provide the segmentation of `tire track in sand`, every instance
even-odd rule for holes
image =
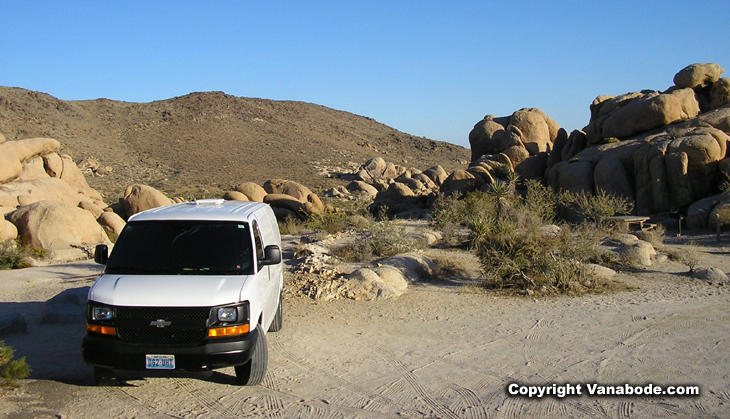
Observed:
[[[228,416],[233,413],[230,412],[231,408],[223,405],[220,401],[204,393],[204,390],[199,386],[193,385],[189,379],[182,379],[176,378],[172,380],[183,390],[194,398],[198,402],[204,406],[208,411],[216,414],[216,417],[225,418],[230,418],[232,419],[240,416]],[[242,390],[238,389],[234,394]]]
[[[343,388],[356,392],[360,394],[370,401],[374,401],[390,410],[416,417],[422,416],[422,414],[413,408],[404,403],[400,403],[393,399],[386,396],[369,391],[354,383],[312,364],[303,358],[290,351],[280,340],[278,335],[274,334],[274,338],[269,341],[272,346],[286,358],[305,371],[310,374],[318,374],[333,381]],[[345,406],[345,408],[352,408],[357,406]],[[374,404],[368,404],[371,408],[375,406]],[[359,403],[361,397],[356,399]],[[379,413],[388,413],[386,412],[376,412]]]
[[[618,403],[617,408],[618,419],[631,419],[633,414],[634,406],[634,402],[629,402],[623,401]]]
[[[466,419],[488,419],[488,415],[484,404],[478,396],[470,389],[454,384],[452,384],[447,387],[455,392],[456,392],[459,397],[450,407],[451,410],[456,412],[460,410],[465,414],[460,416]]]
[[[158,415],[163,415],[170,418],[181,419],[184,417],[161,411],[152,405],[145,403],[136,397],[129,394],[120,387],[107,386],[103,388],[106,393],[113,398],[119,399],[124,403],[131,406],[139,411],[140,413],[146,411]]]
[[[439,403],[430,396],[432,392],[428,391],[416,376],[393,354],[385,348],[379,348],[379,350],[389,364],[395,368],[405,379],[416,392],[421,399],[441,418],[450,419],[459,419],[458,415],[457,415],[447,407]]]

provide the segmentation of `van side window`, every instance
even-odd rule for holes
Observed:
[[[257,259],[262,259],[265,257],[262,236],[259,227],[258,222],[254,220],[253,223],[253,228],[254,240],[256,249]]]

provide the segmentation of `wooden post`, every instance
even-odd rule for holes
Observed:
[[[678,225],[679,230],[678,231],[677,237],[681,237],[681,231],[682,221],[682,217],[680,216],[679,215],[678,220],[679,224]]]
[[[716,214],[716,225],[717,241],[720,242],[721,240],[721,229],[720,216],[719,212],[717,213]]]

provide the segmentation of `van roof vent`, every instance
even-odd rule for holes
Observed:
[[[195,201],[195,205],[198,206],[217,206],[222,205],[225,201],[225,199],[200,199]]]

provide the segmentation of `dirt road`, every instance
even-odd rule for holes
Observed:
[[[657,268],[622,276],[635,290],[603,295],[539,299],[470,293],[451,283],[416,285],[397,300],[368,302],[342,301],[319,303],[303,298],[286,299],[284,330],[269,334],[269,370],[263,386],[235,387],[232,369],[220,370],[207,380],[184,378],[133,380],[126,386],[100,388],[92,385],[92,370],[80,358],[80,340],[85,328],[83,322],[69,325],[44,324],[39,320],[42,303],[62,291],[90,286],[99,268],[87,263],[0,273],[0,312],[21,311],[29,320],[29,333],[8,335],[4,340],[28,360],[35,373],[17,390],[0,390],[0,418],[58,417],[67,418],[228,418],[251,417],[292,418],[505,418],[602,417],[607,418],[728,417],[730,398],[730,289],[687,278],[684,266],[668,261]],[[584,395],[587,383],[612,384],[698,385],[702,394],[697,397],[658,396],[604,397]],[[506,385],[514,382],[532,385],[560,383],[583,384],[583,396],[530,398],[509,396]],[[707,249],[714,265],[730,272],[726,247]]]

